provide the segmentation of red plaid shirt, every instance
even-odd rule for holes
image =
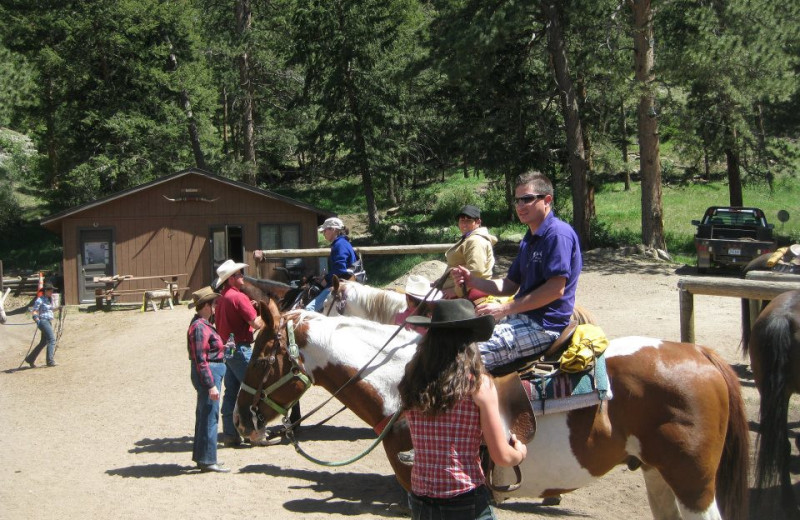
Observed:
[[[464,493],[484,484],[485,478],[480,464],[479,449],[482,436],[479,409],[472,399],[468,397],[460,400],[450,409],[441,414],[435,415],[424,414],[417,410],[407,410],[406,414],[415,451],[412,473],[412,491],[417,495],[438,498],[448,498]]]
[[[190,358],[194,364],[200,377],[200,382],[205,388],[209,389],[215,386],[214,378],[209,366],[209,362],[222,362],[224,358],[224,344],[220,336],[211,324],[206,320],[198,316],[193,320],[187,334],[187,344]]]

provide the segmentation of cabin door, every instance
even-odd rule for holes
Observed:
[[[78,278],[79,296],[80,303],[95,303],[95,289],[105,288],[105,284],[101,282],[94,282],[95,277],[113,276],[114,272],[113,237],[112,229],[92,229],[90,230],[80,230],[79,235],[79,245],[78,260],[80,273]]]
[[[211,228],[210,236],[211,264],[211,284],[217,278],[216,269],[229,258],[236,262],[241,262],[245,263],[244,258],[243,230],[242,226],[228,225],[223,226],[215,226]]]

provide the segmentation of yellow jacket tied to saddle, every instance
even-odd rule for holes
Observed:
[[[594,365],[596,357],[600,355],[605,351],[609,344],[608,340],[600,327],[589,324],[582,324],[577,326],[573,335],[570,346],[565,350],[560,359],[560,369],[565,372],[570,373],[578,373],[591,369]]]

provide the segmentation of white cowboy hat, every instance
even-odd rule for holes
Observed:
[[[326,219],[322,225],[318,227],[318,232],[322,232],[326,229],[344,229],[345,225],[341,219],[334,217]]]
[[[218,288],[232,275],[242,269],[248,267],[248,264],[244,263],[237,263],[230,259],[228,259],[216,269],[218,277],[212,284],[213,287]]]
[[[431,301],[435,301],[443,298],[444,294],[437,289],[433,289],[433,292],[431,292],[431,282],[422,276],[412,274],[407,278],[404,290],[405,294],[409,295],[420,300]],[[432,293],[428,296],[429,291]]]

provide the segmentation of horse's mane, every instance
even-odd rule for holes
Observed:
[[[403,347],[417,344],[421,337],[418,333],[393,325],[384,324],[355,316],[327,316],[314,312],[302,310],[294,310],[283,314],[284,321],[292,320],[297,329],[305,328],[310,341],[320,345],[330,345],[332,355],[337,353],[343,357],[339,360],[348,364],[352,363],[357,367],[368,358],[383,348],[383,359],[387,358],[402,359],[403,367],[417,347],[407,350]],[[406,351],[398,358],[395,353],[399,348]],[[391,347],[383,347],[391,337]],[[378,359],[373,364],[383,364]]]
[[[371,287],[352,281],[339,282],[342,284],[342,291],[347,290],[347,294],[348,304],[352,303],[364,309],[367,319],[386,324],[393,324],[396,313],[403,311],[406,307],[405,297],[401,294],[393,291]]]

